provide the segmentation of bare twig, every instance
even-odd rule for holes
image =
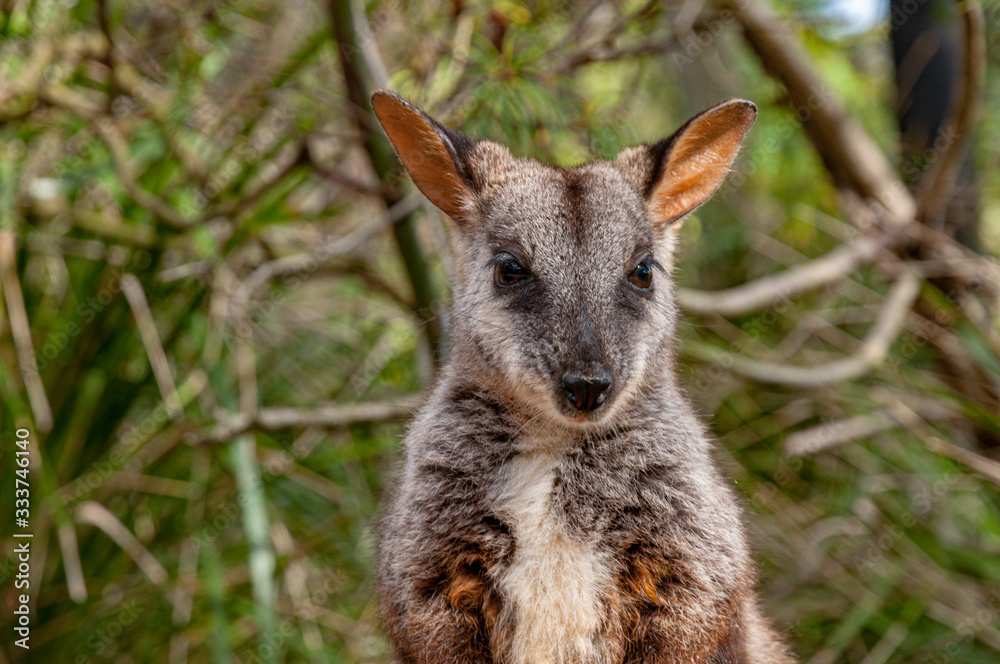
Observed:
[[[80,210],[70,210],[73,223],[79,228],[114,241],[140,247],[150,247],[156,242],[157,236],[155,228],[148,226],[129,225],[106,215],[84,212]]]
[[[958,446],[938,436],[930,436],[925,439],[929,449],[960,463],[981,475],[995,484],[1000,485],[1000,462],[990,459],[975,452]]]
[[[986,49],[982,9],[977,0],[955,0],[962,12],[965,42],[964,48],[963,74],[955,108],[944,135],[950,139],[944,152],[937,161],[933,170],[918,193],[919,218],[926,222],[937,216],[951,194],[965,150],[979,115],[985,75]]]
[[[0,122],[18,117],[29,111],[35,100],[46,70],[56,57],[57,51],[51,39],[42,39],[34,42],[31,56],[18,77],[11,81],[0,82]]]
[[[109,249],[104,243],[94,240],[83,240],[57,235],[52,235],[42,232],[35,232],[23,239],[29,252],[40,254],[44,254],[61,257],[72,256],[83,258],[92,261],[98,261],[106,259]]]
[[[896,225],[905,225],[915,218],[917,205],[879,147],[863,128],[846,110],[815,71],[799,45],[771,9],[760,0],[729,0],[727,4],[743,27],[746,38],[765,66],[784,84],[791,102],[807,133],[826,164],[838,186],[853,188],[865,197],[877,200],[885,210],[889,221]]]
[[[1000,653],[1000,636],[996,632],[993,620],[982,621],[970,620],[971,609],[957,610],[938,600],[933,600],[928,603],[926,612],[927,616],[947,627],[954,633],[962,634],[965,639],[972,635],[980,642]],[[982,607],[983,615],[995,616],[995,609],[989,604],[978,604]],[[950,585],[946,588],[949,594],[954,592],[954,585]],[[944,597],[943,593],[940,597]]]
[[[565,75],[584,65],[595,63],[613,61],[645,55],[652,55],[669,50],[678,44],[679,38],[677,33],[673,32],[667,35],[651,37],[625,45],[609,46],[602,42],[595,44],[589,48],[573,53],[557,71]]]
[[[942,438],[936,434],[935,430],[926,424],[927,419],[922,407],[919,412],[911,406],[913,405],[897,399],[894,404],[895,409],[906,414],[906,419],[899,419],[920,436],[930,450],[964,465],[994,483],[1000,486],[1000,462],[985,457],[973,451],[961,447]]]
[[[382,231],[406,217],[419,208],[421,197],[417,194],[410,194],[388,209],[376,220],[361,226],[351,232],[339,237],[324,239],[316,250],[310,254],[298,254],[269,261],[258,266],[250,276],[241,283],[239,297],[248,298],[271,280],[298,274],[309,273],[321,268],[331,260],[351,253]]]
[[[155,409],[125,435],[128,436],[95,461],[89,470],[59,488],[56,493],[63,504],[77,503],[92,495],[96,498],[105,496],[114,480],[115,473],[126,472],[138,473],[164,455],[181,442],[183,431],[178,427],[171,427],[158,434],[160,420]],[[200,370],[195,369],[177,389],[183,407],[200,396],[208,384],[207,376]],[[110,475],[95,472],[95,468],[109,466],[113,469]],[[150,428],[147,424],[156,425]]]
[[[88,595],[81,564],[78,544],[75,529],[71,521],[67,520],[57,527],[57,535],[61,551],[67,586],[67,591],[70,597],[74,602],[79,603],[86,601]]]
[[[904,326],[908,314],[919,293],[919,279],[911,272],[906,272],[893,287],[886,299],[882,314],[865,339],[855,355],[849,358],[812,367],[790,366],[757,361],[711,346],[701,344],[688,346],[685,350],[691,355],[726,367],[757,382],[805,387],[825,385],[850,380],[868,373],[885,359],[892,341]]]
[[[38,97],[51,105],[68,109],[85,117],[94,117],[105,111],[105,96],[98,92],[88,89],[74,88],[61,84],[43,84],[38,91]]]
[[[607,12],[614,3],[599,3],[578,22],[553,50],[553,56],[568,51],[568,55],[563,57],[563,63],[553,69],[565,75],[582,65],[611,61],[664,52],[678,46],[685,37],[692,36],[705,26],[698,23],[706,0],[689,0],[683,4],[673,17],[669,33],[649,36],[626,44],[613,45],[609,44],[615,37],[624,32],[623,26],[641,20],[637,15],[648,9],[662,7],[652,3],[629,16],[608,16],[599,14],[602,10]]]
[[[202,218],[202,222],[217,217],[232,217],[251,207],[255,203],[265,194],[280,183],[298,167],[309,162],[307,147],[305,141],[294,149],[294,154],[290,159],[286,158],[285,163],[280,166],[274,166],[273,172],[267,177],[261,177],[254,189],[242,196],[232,198],[207,211]]]
[[[307,556],[295,555],[299,549],[285,523],[277,522],[272,528],[272,538],[277,554],[288,561],[284,574],[285,583],[295,612],[302,624],[303,641],[313,657],[320,658],[323,644],[322,634],[316,622],[316,610],[310,593],[308,581],[309,573],[308,560]]]
[[[79,504],[75,510],[75,518],[77,522],[93,525],[101,530],[111,538],[138,566],[153,584],[163,586],[169,578],[166,571],[156,558],[139,541],[105,506],[93,501],[86,501]]]
[[[784,446],[785,453],[791,457],[811,455],[853,441],[867,438],[877,433],[903,426],[917,416],[914,411],[908,409],[904,411],[897,407],[892,407],[868,413],[824,423],[820,425],[792,433],[785,439]],[[964,417],[960,412],[936,400],[930,399],[921,399],[919,406],[920,417],[927,421],[934,420],[959,419]]]
[[[124,274],[121,279],[122,290],[132,310],[162,398],[169,414],[172,419],[183,419],[183,411],[171,369],[161,342],[142,285],[134,274]]]
[[[305,157],[311,167],[324,177],[340,186],[352,191],[364,194],[375,194],[380,192],[382,183],[367,182],[354,176],[345,174],[322,162],[315,153],[315,150],[307,139],[304,144],[305,150]]]
[[[244,307],[237,315],[237,325],[242,326],[236,336],[236,348],[237,368],[239,384],[239,401],[241,413],[252,416],[258,408],[258,395],[256,353],[253,344],[253,332],[247,311]]]
[[[334,429],[360,423],[370,423],[405,419],[411,415],[418,403],[413,397],[390,401],[365,403],[329,404],[307,409],[276,407],[259,409],[254,417],[244,414],[236,415],[222,421],[204,435],[197,436],[190,442],[225,442],[247,431],[254,430],[271,431],[294,428],[321,428]]]
[[[110,14],[108,0],[97,0],[98,8],[97,16],[99,29],[107,42],[108,47],[101,56],[101,60],[110,72],[114,72],[116,59],[116,50],[109,19]],[[110,112],[114,98],[118,95],[117,86],[113,75],[109,81],[109,90],[106,101],[106,112]]]
[[[0,278],[7,307],[9,322],[17,353],[18,361],[36,426],[44,434],[51,430],[53,422],[52,411],[39,373],[31,335],[30,325],[16,266],[16,239],[13,231],[0,230]]]
[[[355,26],[356,20],[363,20],[363,15],[356,16],[355,3],[349,0],[329,4],[331,26],[340,59],[351,114],[363,138],[366,152],[380,181],[387,184],[395,179],[399,167],[393,149],[379,128],[369,102],[369,95],[373,92],[378,75],[377,50],[374,40],[365,40],[359,46],[358,33]],[[393,226],[393,233],[418,306],[414,314],[426,324],[425,328],[435,362],[439,361],[442,330],[437,311],[437,298],[428,263],[416,232],[416,216],[409,213]],[[384,191],[382,198],[387,208],[392,207],[405,197],[397,186]]]
[[[876,239],[863,237],[852,245],[843,245],[823,256],[774,275],[767,276],[729,289],[711,292],[688,289],[677,289],[678,304],[686,311],[696,314],[716,314],[724,316],[736,316],[773,306],[779,302],[825,286],[846,277],[862,265],[874,259],[883,247]]]
[[[164,200],[143,188],[139,183],[129,164],[129,151],[127,141],[121,134],[112,119],[107,117],[99,119],[94,123],[98,133],[107,145],[121,182],[132,199],[141,206],[148,209],[174,229],[183,230],[191,226],[191,222],[183,217],[177,210]]]
[[[106,482],[106,486],[122,490],[156,494],[184,499],[188,497],[189,491],[188,482],[167,477],[124,471],[110,477]]]

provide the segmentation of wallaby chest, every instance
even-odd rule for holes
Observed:
[[[603,599],[613,582],[613,571],[610,558],[597,533],[585,534],[570,527],[563,502],[555,500],[555,483],[561,480],[560,465],[567,463],[563,451],[544,450],[519,453],[506,464],[497,506],[510,524],[515,543],[513,559],[498,579],[501,593],[510,600],[504,610],[512,627],[508,648],[513,662],[538,664],[585,663],[602,661],[599,637],[603,620]]]

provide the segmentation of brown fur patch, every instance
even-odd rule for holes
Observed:
[[[730,664],[729,660],[711,661],[712,653],[718,651],[729,653],[734,649],[724,650],[727,635],[734,633],[736,608],[743,598],[739,591],[717,602],[705,602],[705,589],[700,589],[689,579],[682,562],[644,551],[637,551],[628,561],[620,583],[622,597],[616,603],[622,606],[623,634],[626,644],[625,662],[649,664],[679,664],[683,662],[703,662],[707,664]]]
[[[452,606],[467,611],[473,611],[482,607],[486,586],[482,578],[464,571],[452,580],[447,591],[447,596]]]

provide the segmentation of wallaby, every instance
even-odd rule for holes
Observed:
[[[501,143],[472,139],[446,128],[392,92],[377,91],[371,105],[409,174],[424,195],[450,217],[454,270],[450,346],[435,385],[404,438],[405,460],[380,525],[378,582],[382,622],[399,664],[610,664],[785,664],[794,659],[758,611],[754,573],[737,501],[712,458],[708,437],[677,384],[673,346],[677,316],[671,273],[680,217],[706,201],[721,184],[757,111],[751,101],[729,100],[698,114],[672,136],[652,145],[626,148],[612,161],[598,160],[570,169],[514,157]]]

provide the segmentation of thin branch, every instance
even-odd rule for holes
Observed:
[[[935,430],[926,424],[926,416],[921,408],[919,412],[913,409],[911,404],[897,399],[894,406],[899,410],[908,414],[906,425],[923,439],[929,450],[962,464],[995,484],[1000,485],[1000,462],[983,456],[973,451],[961,447],[936,435]]]
[[[30,326],[16,265],[16,239],[13,231],[4,230],[0,232],[0,278],[7,307],[9,322],[17,353],[18,361],[36,426],[45,434],[51,430],[53,422],[52,411],[40,376],[33,345]]]
[[[104,244],[96,240],[84,240],[58,235],[52,235],[40,231],[36,231],[24,239],[25,245],[29,252],[59,257],[70,256],[79,257],[91,261],[98,261],[106,259],[110,249]]]
[[[234,324],[234,334],[239,390],[239,409],[244,417],[253,417],[258,407],[258,399],[256,353],[253,344],[253,327],[249,313],[249,302],[252,292],[243,281],[228,302]]]
[[[918,194],[919,218],[925,222],[938,216],[951,193],[967,146],[979,115],[985,77],[986,45],[982,8],[976,0],[955,0],[962,13],[965,43],[964,48],[963,76],[955,110],[944,134],[951,139],[945,150],[936,163],[934,170]]]
[[[60,84],[43,84],[38,91],[38,98],[52,105],[70,110],[84,117],[94,117],[104,112],[106,107],[105,102],[106,96],[97,91],[81,88],[75,88]]]
[[[93,213],[70,209],[72,223],[78,228],[114,241],[130,245],[144,248],[153,246],[158,238],[155,228],[148,226],[142,226],[126,224],[110,215],[105,214]]]
[[[308,409],[284,407],[261,408],[253,415],[242,413],[222,421],[203,435],[197,435],[190,441],[194,444],[224,442],[251,430],[274,431],[286,429],[309,428],[340,429],[354,424],[386,422],[408,418],[416,408],[417,400],[412,397],[381,402],[338,404],[328,404]]]
[[[36,40],[32,45],[32,54],[19,76],[11,82],[0,82],[0,123],[20,116],[28,112],[31,108],[44,79],[44,73],[54,60],[57,53],[54,43],[49,39]]]
[[[315,619],[316,613],[313,600],[309,588],[309,571],[308,556],[296,554],[301,550],[300,545],[296,543],[286,525],[279,521],[272,527],[272,536],[277,554],[288,561],[284,573],[285,584],[292,602],[294,612],[301,622],[303,641],[314,660],[322,659],[323,637]]]
[[[356,20],[364,20],[363,14],[356,16],[353,0],[341,0],[329,4],[331,26],[343,74],[351,115],[363,139],[365,149],[373,168],[381,182],[390,183],[395,179],[399,166],[393,150],[387,138],[380,130],[369,102],[369,96],[374,90],[379,68],[376,45],[373,39],[365,38],[359,43]],[[425,328],[435,362],[440,360],[442,331],[440,319],[436,314],[437,306],[435,288],[428,264],[416,231],[416,216],[411,213],[392,226],[393,233],[418,306],[414,314],[427,324]],[[382,196],[385,206],[389,209],[405,197],[397,186],[384,192]]]
[[[183,419],[183,411],[171,369],[161,342],[142,285],[134,274],[124,274],[121,279],[122,290],[131,308],[151,365],[160,393],[171,419]]]
[[[338,185],[352,191],[364,194],[378,194],[381,190],[381,183],[370,183],[349,175],[340,172],[333,167],[322,163],[315,153],[314,149],[307,140],[304,145],[308,162],[312,168],[325,178]]]
[[[865,197],[877,200],[887,212],[889,221],[895,225],[906,225],[914,219],[917,211],[916,203],[877,144],[857,121],[851,116],[814,69],[801,47],[789,30],[766,4],[757,0],[728,0],[727,4],[743,28],[746,39],[767,69],[784,84],[796,115],[827,166],[837,186],[853,188]]]
[[[703,315],[714,314],[725,316],[738,316],[773,306],[779,302],[828,285],[846,277],[861,266],[873,260],[882,249],[882,244],[875,239],[863,237],[851,245],[842,245],[823,256],[773,275],[768,276],[728,289],[716,291],[702,291],[682,288],[677,290],[677,300],[680,307],[690,313]]]
[[[584,65],[596,63],[613,61],[640,56],[657,54],[671,49],[679,44],[679,36],[675,31],[668,35],[647,38],[630,44],[617,46],[609,46],[602,42],[593,45],[589,48],[573,53],[557,71],[563,75],[571,74],[574,70]]]
[[[97,16],[99,29],[107,42],[108,46],[101,58],[102,63],[106,66],[109,72],[114,72],[116,60],[116,50],[109,19],[110,12],[108,0],[97,0],[98,8]],[[118,95],[117,84],[113,75],[109,77],[109,89],[106,100],[106,112],[110,112],[115,98]]]
[[[973,451],[958,446],[938,436],[932,436],[925,439],[928,447],[932,451],[947,457],[962,464],[981,475],[996,485],[1000,485],[1000,462],[988,458]]]
[[[98,120],[94,123],[97,131],[108,147],[115,167],[119,175],[119,179],[132,199],[139,205],[148,209],[173,228],[179,230],[185,230],[193,224],[182,216],[177,210],[164,200],[145,189],[138,183],[137,178],[129,164],[129,151],[127,141],[121,134],[112,119],[105,117]]]
[[[673,17],[670,34],[650,36],[630,43],[613,46],[609,43],[613,38],[622,33],[625,25],[642,19],[638,17],[644,10],[652,7],[654,3],[629,16],[616,16],[617,20],[591,19],[589,11],[556,47],[555,54],[565,51],[572,45],[577,47],[575,51],[570,51],[563,64],[553,69],[562,74],[568,74],[578,67],[592,63],[605,62],[664,52],[678,46],[684,38],[695,35],[708,22],[699,20],[706,0],[687,1]],[[581,34],[589,29],[591,33],[581,45]],[[598,3],[598,9],[605,8],[608,4]],[[590,23],[602,25],[599,29],[594,29]]]
[[[824,423],[820,425],[792,433],[785,439],[783,447],[786,454],[791,457],[812,455],[853,441],[868,438],[877,433],[904,426],[914,418],[914,412],[908,409],[904,411],[897,407],[891,407],[885,409]],[[927,420],[963,419],[963,415],[958,411],[932,399],[921,399],[919,406],[920,417]]]
[[[56,494],[63,505],[79,502],[91,496],[99,500],[106,498],[114,482],[115,474],[125,472],[139,473],[164,455],[181,442],[183,431],[180,427],[169,427],[158,433],[162,419],[155,408],[130,429],[123,432],[123,437],[113,447],[98,458],[83,472],[57,489]],[[208,385],[208,379],[203,371],[196,369],[191,371],[187,378],[178,388],[178,395],[184,407],[199,397]],[[111,467],[111,473],[97,472],[98,468]]]
[[[265,194],[279,184],[298,167],[309,163],[307,147],[304,142],[294,149],[294,155],[281,166],[274,166],[274,170],[269,177],[261,176],[253,189],[242,196],[232,198],[207,211],[202,218],[202,222],[217,217],[234,217],[249,208]]]
[[[376,220],[361,226],[351,232],[339,237],[324,239],[316,250],[309,254],[296,254],[266,262],[258,266],[241,284],[237,297],[248,298],[273,279],[314,272],[328,264],[331,259],[348,255],[385,229],[407,217],[420,207],[421,197],[417,194],[410,194],[388,209]]]
[[[183,499],[188,498],[190,493],[188,482],[171,478],[134,472],[123,471],[107,479],[106,485],[111,488],[133,492],[140,492],[173,497]]]
[[[71,599],[78,604],[85,602],[88,594],[83,574],[75,528],[71,521],[67,520],[57,527],[57,535],[62,555],[63,565],[66,578],[67,591]]]
[[[130,53],[116,45],[119,56],[115,58],[111,79],[113,84],[143,107],[159,125],[169,125],[172,96],[148,75],[141,72],[129,61]],[[182,133],[177,131],[165,132],[164,138],[167,146],[178,160],[189,179],[203,184],[210,170],[201,155],[182,140]]]
[[[214,266],[212,262],[208,260],[196,260],[187,263],[183,263],[163,270],[157,274],[156,279],[161,283],[168,283],[192,277],[203,276],[212,272]]]
[[[139,541],[108,509],[99,503],[90,500],[80,503],[76,508],[74,514],[77,522],[93,525],[109,536],[138,566],[153,584],[163,586],[169,578],[166,571],[156,558]]]
[[[888,295],[881,315],[853,357],[812,367],[790,366],[758,361],[704,344],[691,344],[685,350],[688,354],[700,359],[716,363],[757,382],[803,387],[813,387],[846,381],[865,375],[881,363],[887,355],[890,346],[905,324],[907,316],[919,293],[920,280],[911,272],[905,272],[895,284]]]

